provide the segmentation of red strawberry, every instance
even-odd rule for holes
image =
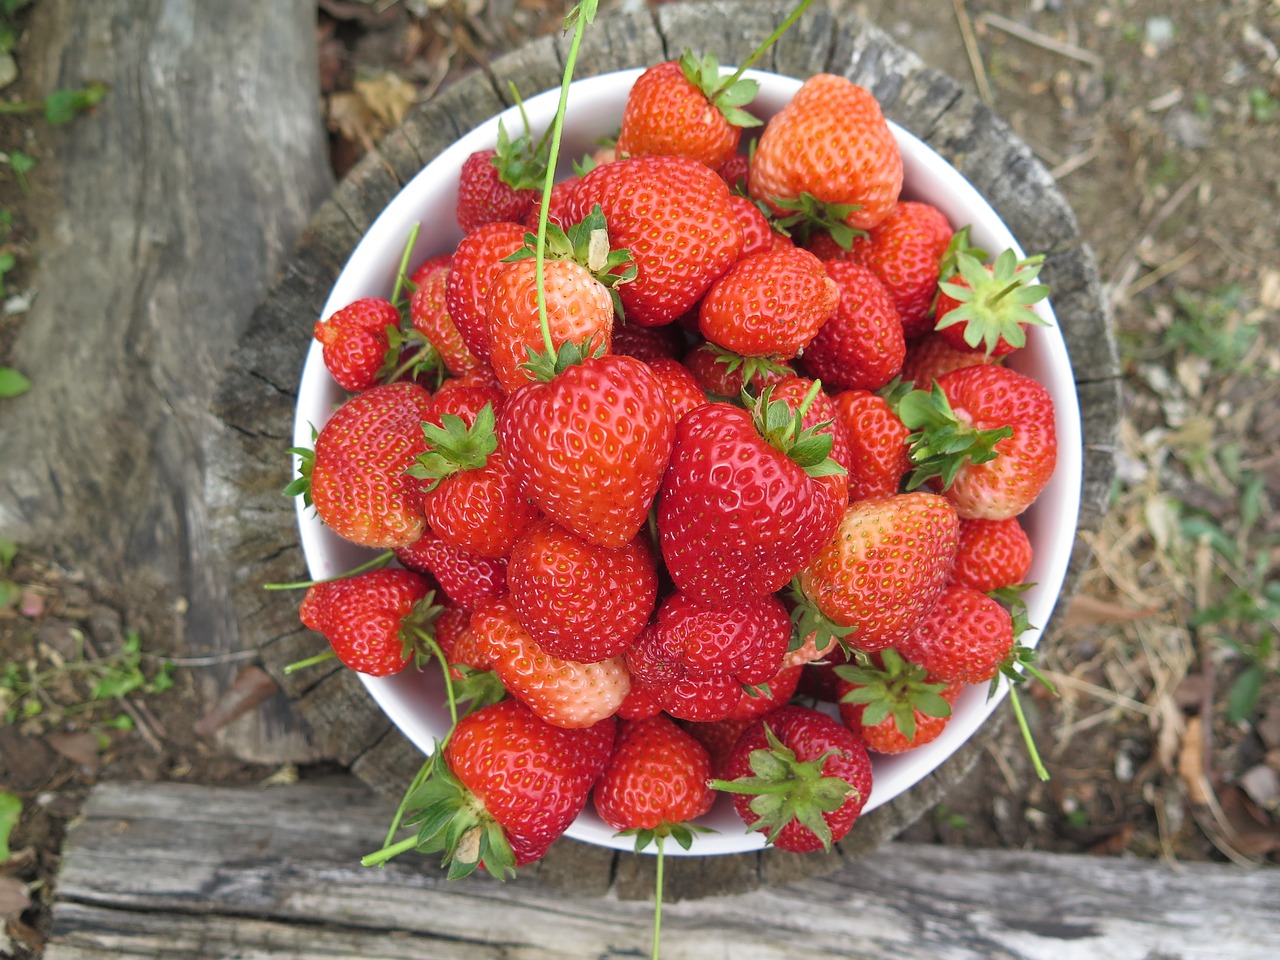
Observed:
[[[647,327],[631,324],[615,324],[613,331],[612,352],[623,355],[631,356],[649,363],[655,359],[664,358],[679,359],[686,346],[679,327],[675,325],[666,325],[658,327]]]
[[[481,865],[494,876],[506,879],[519,867],[540,859],[586,806],[592,787],[607,763],[613,748],[616,726],[612,718],[585,729],[567,730],[545,723],[517,701],[507,700],[478,710],[460,720],[429,780],[414,796],[423,805],[409,820],[424,824],[418,847],[428,852],[443,851],[450,878],[463,877]]]
[[[892,648],[881,653],[882,665],[855,666],[849,665],[835,667],[841,720],[866,743],[868,749],[880,754],[899,754],[932,741],[942,732],[951,717],[951,706],[963,686],[958,683],[948,683],[928,675],[923,667],[906,662]]]
[[[873,94],[843,77],[822,73],[806,80],[789,103],[767,123],[752,159],[749,186],[751,196],[784,213],[796,210],[806,194],[824,206],[837,208],[829,219],[850,228],[866,230],[882,222],[899,198],[903,173],[901,154]]]
[[[847,499],[847,476],[854,467],[850,441],[845,423],[841,419],[831,398],[825,393],[815,387],[815,381],[796,376],[788,376],[771,387],[771,399],[784,401],[793,413],[801,413],[801,427],[813,429],[817,433],[831,438],[829,457],[845,471],[845,477],[835,476],[826,480],[832,495],[840,499]]]
[[[823,263],[807,251],[795,246],[782,245],[765,252],[743,257],[710,286],[699,307],[699,330],[709,341],[743,356],[766,356],[785,360],[794,357],[806,348],[834,312],[840,299],[840,289],[823,268]]]
[[[1033,557],[1032,545],[1025,531],[1015,516],[1001,520],[961,519],[957,555],[953,578],[955,582],[986,593],[1023,583],[1028,575]]]
[[[574,221],[571,214],[573,196],[581,178],[570,177],[553,184],[548,209],[548,225],[553,224],[567,230]],[[523,221],[529,231],[536,233],[541,209],[541,194],[539,191],[528,214]]]
[[[596,785],[593,796],[595,809],[610,827],[626,834],[638,835],[638,849],[646,845],[650,839],[682,834],[681,844],[687,846],[691,833],[690,822],[707,812],[715,801],[715,792],[706,785],[712,770],[707,750],[698,741],[669,718],[660,714],[646,719],[625,721],[620,724],[613,755]]]
[[[456,376],[476,367],[480,362],[472,355],[448,313],[446,302],[447,280],[452,262],[452,254],[430,259],[418,267],[410,279],[414,286],[409,305],[409,316],[413,327],[436,351],[450,373]]]
[[[486,305],[488,290],[496,274],[505,267],[504,259],[524,247],[526,230],[523,224],[503,221],[483,225],[469,232],[459,244],[453,255],[453,262],[446,281],[445,302],[448,314],[472,355],[485,362],[489,360]]]
[[[734,603],[780,590],[829,538],[846,497],[841,469],[829,456],[830,438],[801,429],[786,402],[769,400],[767,391],[751,413],[725,403],[709,403],[690,412],[680,421],[658,505],[657,518],[662,553],[670,575],[679,589],[717,603]]]
[[[487,223],[505,221],[523,221],[540,193],[547,166],[546,152],[542,143],[534,144],[528,132],[512,140],[500,121],[496,148],[474,152],[464,161],[459,179],[456,218],[465,233]]]
[[[758,720],[741,735],[726,764],[725,779],[712,783],[719,789],[732,792],[735,810],[750,829],[768,833],[768,842],[780,849],[798,853],[827,849],[847,835],[872,792],[872,765],[865,746],[849,729],[822,712],[790,704]]]
[[[429,581],[407,569],[383,568],[336,580],[318,582],[309,588],[300,607],[300,619],[305,626],[324,635],[340,661],[352,670],[371,676],[386,676],[398,673],[426,648],[420,634],[429,631],[440,608],[433,604]]]
[[[724,778],[726,769],[726,765],[734,747],[743,732],[755,722],[756,717],[740,719],[728,717],[724,719],[704,722],[680,721],[680,726],[700,743],[710,755],[711,775],[716,778]]]
[[[848,257],[874,271],[884,283],[900,316],[904,334],[909,339],[923,335],[933,328],[930,316],[940,275],[940,262],[950,243],[954,231],[943,213],[931,205],[915,201],[902,201],[895,205],[881,222],[869,230],[867,236],[854,238]]]
[[[483,408],[488,405],[495,415],[500,415],[505,404],[506,395],[491,376],[487,366],[481,364],[459,376],[447,378],[433,394],[431,407],[424,421],[440,427],[444,426],[444,415],[451,414],[470,426]]]
[[[341,537],[363,546],[386,548],[408,545],[421,537],[425,529],[424,495],[419,482],[406,475],[409,466],[427,447],[420,427],[432,399],[425,389],[409,382],[376,386],[351,398],[333,414],[317,436],[310,474],[310,497],[321,520]]]
[[[488,601],[473,612],[470,628],[483,654],[487,655],[504,686],[542,719],[554,725],[569,728],[588,727],[614,714],[629,692],[630,675],[620,656],[589,664],[553,657],[539,646],[521,625],[510,599]]]
[[[773,230],[768,219],[755,203],[745,196],[734,194],[730,196],[730,203],[743,231],[744,243],[741,256],[746,257],[754,254],[767,252],[774,247],[777,235]]]
[[[767,683],[777,674],[791,635],[790,619],[783,604],[771,594],[732,604],[717,605],[677,592],[665,598],[658,610],[655,622],[658,645],[665,657],[697,672],[731,674],[739,683],[752,686]]]
[[[837,627],[853,629],[846,641],[862,651],[879,651],[897,642],[915,627],[937,600],[950,577],[956,549],[959,522],[951,503],[939,495],[918,492],[850,502],[830,539],[799,574],[799,587],[817,611]]]
[[[616,549],[631,540],[643,526],[667,464],[674,431],[674,415],[658,383],[643,362],[633,358],[608,355],[574,364],[547,383],[533,383],[520,387],[509,397],[499,429],[509,465],[519,478],[521,489],[545,514],[589,542]]]
[[[704,164],[681,157],[653,156],[625,159],[597,167],[584,176],[575,191],[571,206],[572,220],[580,220],[597,204],[602,207],[612,245],[629,250],[638,272],[634,280],[618,289],[627,321],[649,326],[671,322],[691,309],[714,281],[737,260],[743,245],[742,230],[730,204],[728,188],[722,179]]]
[[[647,361],[650,371],[658,381],[667,399],[671,406],[677,422],[688,412],[708,402],[706,394],[702,387],[687,368],[677,360],[664,357],[660,357]]]
[[[775,710],[788,702],[797,689],[803,668],[801,664],[787,665],[785,656],[783,665],[773,677],[764,683],[744,690],[740,701],[730,714],[728,719],[748,720],[758,718]]]
[[[616,550],[588,543],[552,521],[543,519],[526,530],[512,548],[508,570],[511,600],[521,624],[542,648],[555,657],[586,663],[596,662],[619,655],[634,641],[654,610],[658,586],[655,563],[644,541],[638,537]]]
[[[506,577],[507,562],[503,559],[486,557],[466,552],[446,542],[429,529],[415,543],[395,549],[396,558],[406,568],[432,576],[449,599],[469,612],[486,600],[506,596],[508,592]]]
[[[819,330],[804,352],[801,365],[808,375],[820,379],[827,388],[833,390],[853,389],[878,390],[900,372],[906,351],[902,322],[888,290],[872,270],[855,263],[833,259],[824,263],[827,274],[838,284],[839,300],[835,311]]]
[[[911,469],[908,441],[909,432],[884,398],[865,390],[845,390],[831,400],[837,417],[844,426],[849,450],[848,494],[851,501],[877,497],[891,496],[899,491],[902,479]]]
[[[748,154],[736,153],[728,157],[718,169],[718,173],[735,195],[740,193],[745,194],[749,173],[750,160]]]
[[[934,381],[955,369],[991,362],[991,358],[965,347],[959,349],[953,346],[940,334],[927,334],[908,345],[901,373],[902,380],[922,389],[928,389]]]
[[[971,349],[996,358],[1026,345],[1025,327],[1029,325],[1043,326],[1048,325],[1030,306],[1048,296],[1049,288],[1036,282],[1044,257],[1038,256],[1020,260],[1013,250],[1004,250],[992,265],[987,266],[965,251],[957,251],[955,258],[958,275],[940,284],[940,292],[935,310],[935,329],[954,347]]]
[[[362,298],[337,311],[325,320],[315,324],[314,336],[323,346],[322,354],[326,369],[342,389],[354,392],[365,390],[373,386],[395,366],[399,350],[391,346],[392,335],[398,340],[401,319],[397,308],[384,298]]]
[[[685,355],[683,363],[706,393],[725,398],[738,398],[748,383],[751,392],[757,396],[769,385],[794,374],[794,370],[786,364],[772,361],[759,362],[760,358],[746,358],[704,341]]]
[[[996,363],[960,368],[939,378],[932,391],[914,390],[899,401],[898,414],[912,431],[912,457],[915,467],[908,485],[916,486],[936,476],[962,519],[1002,519],[1022,513],[1036,498],[1052,476],[1057,457],[1053,399],[1043,384]]]
[[[719,168],[737,149],[743,126],[759,125],[760,121],[741,109],[757,92],[758,84],[750,80],[739,80],[730,86],[728,77],[721,78],[718,64],[714,56],[700,60],[686,50],[679,61],[668,61],[649,68],[637,79],[627,98],[616,147],[619,156],[674,155],[702,162],[713,170]]]
[[[932,676],[941,680],[972,684],[984,683],[994,678],[1013,647],[1015,638],[1011,616],[1001,604],[986,594],[972,588],[953,583],[947,586],[935,605],[916,628],[896,645],[897,652],[909,661],[920,665]]]

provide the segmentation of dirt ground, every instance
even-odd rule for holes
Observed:
[[[992,104],[1055,174],[1095,252],[1113,309],[1125,376],[1125,410],[1112,508],[1075,603],[1061,612],[1041,662],[1059,693],[1031,696],[1032,721],[1053,779],[1037,782],[1012,722],[967,783],[907,834],[918,841],[1276,865],[1280,848],[1280,541],[1280,230],[1280,4],[1274,1],[1038,0],[947,5],[928,0],[863,3],[867,16]],[[8,911],[0,956],[38,956],[63,828],[91,784],[107,778],[150,778],[242,783],[310,773],[250,765],[219,753],[196,729],[210,706],[199,695],[198,661],[162,665],[172,607],[124,611],[20,546],[11,560],[0,548],[0,649],[10,703],[16,702],[15,665],[48,676],[39,711],[0,725],[0,784],[25,802],[0,879],[17,879],[32,905]],[[397,112],[533,33],[556,29],[560,4],[539,0],[385,4],[320,0],[316,25],[335,172],[346,170]],[[3,149],[30,152],[39,162],[23,179],[0,165],[0,253],[14,256],[0,328],[0,367],[20,324],[43,199],[55,179],[59,133],[24,118],[0,116]],[[104,677],[130,686],[123,700],[93,694]],[[131,627],[144,639],[137,656],[126,645]],[[29,97],[21,76],[3,98]]]

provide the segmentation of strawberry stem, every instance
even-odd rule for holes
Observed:
[[[1009,688],[1010,700],[1027,750],[1038,778],[1042,781],[1050,780],[1050,775],[1043,763],[1026,718],[1015,685],[1010,681]]]
[[[814,0],[803,0],[761,45],[750,54],[724,86],[725,89],[732,86],[742,75],[745,71],[753,66],[764,54],[799,18],[811,4]]]
[[[656,863],[655,900],[651,960],[659,960],[660,954],[660,936],[662,907],[664,892],[664,836],[660,832],[656,838]]]
[[[411,230],[400,261],[395,282],[390,300],[393,305],[399,305],[399,297],[407,281],[408,264],[420,230],[420,224],[415,223]]]
[[[272,591],[302,589],[307,589],[317,584],[332,582],[350,577],[370,570],[382,568],[391,562],[394,557],[393,551],[387,550],[364,563],[343,573],[323,579],[288,583],[270,583],[262,585],[264,590]]]
[[[305,659],[288,664],[283,669],[283,674],[287,676],[299,671],[319,664],[335,658],[337,654],[331,649]]]

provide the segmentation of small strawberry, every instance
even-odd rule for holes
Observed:
[[[426,451],[421,425],[432,399],[425,389],[409,382],[376,386],[352,397],[335,412],[318,434],[310,469],[310,497],[320,519],[342,538],[363,546],[389,548],[411,544],[425,531],[424,494],[419,483],[405,474],[416,457]]]
[[[895,648],[902,657],[921,666],[932,676],[941,680],[972,684],[985,683],[995,677],[1014,644],[1013,624],[1009,612],[999,603],[986,594],[972,588],[953,583],[948,585],[933,607],[913,631],[897,643]]]
[[[800,413],[802,428],[812,429],[815,433],[831,437],[830,458],[844,470],[844,477],[838,475],[827,480],[830,491],[837,499],[847,499],[847,475],[855,467],[847,429],[831,398],[815,386],[816,381],[797,376],[790,376],[776,383],[771,389],[771,399],[785,402],[794,414]]]
[[[866,743],[868,749],[881,754],[899,754],[932,741],[943,731],[951,716],[951,706],[961,689],[961,684],[942,681],[927,674],[924,668],[907,662],[891,648],[881,654],[881,664],[849,665],[835,667],[841,720]]]
[[[742,257],[708,289],[699,306],[699,330],[709,341],[743,356],[762,356],[785,360],[791,359],[804,350],[835,311],[840,299],[840,289],[815,256],[800,247],[782,245],[762,253]]]
[[[741,256],[745,257],[754,254],[767,252],[775,246],[775,240],[779,235],[774,232],[768,218],[753,201],[743,195],[731,194],[730,203],[743,231],[744,243]]]
[[[428,649],[424,640],[441,608],[434,604],[429,582],[420,575],[404,569],[381,568],[337,580],[317,582],[308,589],[300,607],[300,619],[305,626],[324,635],[340,661],[352,670],[371,676],[387,676],[401,672],[410,662],[425,655]]]
[[[467,233],[454,251],[452,264],[446,281],[445,303],[448,314],[472,355],[485,362],[489,361],[487,316],[485,309],[489,288],[496,274],[506,267],[505,259],[525,246],[526,229],[522,224],[504,221],[482,225]]]
[[[1021,584],[1029,573],[1033,556],[1032,546],[1028,536],[1016,517],[1001,520],[961,519],[958,546],[953,579],[956,583],[971,587],[985,593]]]
[[[552,521],[543,519],[525,530],[512,548],[508,570],[511,600],[521,624],[540,647],[553,656],[583,663],[599,662],[622,653],[632,643],[653,613],[659,584],[653,557],[644,541],[639,536],[616,550],[588,543]]]
[[[907,442],[910,432],[894,412],[888,401],[875,393],[857,389],[841,391],[831,399],[837,417],[844,427],[849,450],[848,491],[850,501],[895,495],[899,491],[902,480],[911,470],[911,461]]]
[[[624,323],[615,324],[613,331],[612,353],[635,357],[648,363],[655,359],[664,358],[679,359],[686,345],[678,325],[672,324],[655,327],[648,327]]]
[[[702,745],[708,753],[711,766],[711,776],[715,778],[724,778],[726,771],[726,766],[733,749],[743,732],[755,722],[756,717],[740,719],[729,717],[719,720],[702,722],[686,721],[679,721],[680,726]]]
[[[872,789],[872,766],[866,747],[849,729],[823,712],[790,704],[754,722],[740,737],[726,764],[725,778],[712,783],[713,787],[732,793],[734,808],[748,828],[766,833],[768,842],[779,849],[800,853],[826,849],[846,836],[861,813]]]
[[[1014,250],[1004,250],[989,267],[964,250],[955,255],[958,275],[939,284],[940,293],[935,310],[935,329],[955,348],[965,347],[996,357],[1006,355],[1026,344],[1025,327],[1049,325],[1030,307],[1048,296],[1049,287],[1035,282],[1043,263],[1043,255],[1019,260]]]
[[[772,678],[763,683],[745,688],[737,705],[730,714],[728,719],[747,720],[758,718],[774,711],[788,702],[797,689],[803,668],[801,664],[787,665],[788,653],[783,659],[783,664]]]
[[[496,149],[487,149],[474,152],[464,161],[459,179],[456,218],[464,232],[469,232],[486,223],[507,221],[521,222],[528,214],[538,196],[547,170],[547,157],[542,143],[535,144],[528,132],[512,140],[500,120],[498,129]]]
[[[796,373],[791,366],[766,358],[746,358],[713,344],[704,341],[687,352],[682,363],[707,394],[724,399],[737,398],[745,389],[757,397],[770,383],[776,383]]]
[[[708,402],[706,392],[688,369],[677,360],[664,357],[659,357],[647,361],[650,371],[658,381],[667,399],[671,406],[677,422],[688,412]],[[663,329],[661,328],[636,328],[640,329]]]
[[[729,187],[733,194],[745,196],[749,174],[750,159],[748,154],[734,153],[728,157],[718,169],[719,174]],[[754,141],[749,148],[754,149]]]
[[[420,265],[410,279],[414,286],[409,303],[409,319],[415,331],[432,346],[450,373],[456,376],[476,367],[480,362],[471,354],[461,334],[449,315],[446,303],[447,280],[453,259],[451,253],[428,260]]]
[[[895,205],[881,222],[869,230],[867,236],[854,239],[847,258],[873,270],[885,284],[900,317],[905,337],[911,340],[932,330],[931,313],[940,277],[941,261],[951,241],[953,230],[945,215],[931,205],[916,201],[902,201]]]
[[[446,542],[431,530],[427,530],[420,539],[412,544],[394,549],[396,559],[407,569],[432,576],[443,592],[452,602],[469,611],[474,609],[486,600],[504,597],[508,592],[506,576],[507,564],[504,559],[481,556],[464,551]]]
[[[395,365],[399,355],[398,347],[401,319],[398,309],[384,298],[362,298],[337,311],[324,320],[315,324],[313,337],[322,344],[322,355],[326,369],[337,383],[345,390],[356,392],[368,389],[378,383]],[[398,344],[392,347],[392,339]]]
[[[906,352],[902,320],[889,292],[877,275],[868,268],[852,262],[833,260],[824,262],[825,271],[838,285],[839,299],[836,308],[805,350],[799,365],[809,376],[820,379],[829,390],[853,389],[878,390],[899,374]]]
[[[614,715],[630,690],[630,675],[622,658],[616,657],[589,664],[553,657],[537,644],[519,622],[514,606],[509,598],[486,602],[473,612],[470,629],[506,688],[542,719],[556,726],[571,728],[587,727]]]
[[[574,221],[571,212],[573,208],[573,197],[580,179],[577,175],[560,181],[553,185],[548,206],[548,225],[555,224],[566,231]],[[537,232],[541,210],[541,194],[539,193],[523,222],[529,231]]]
[[[927,390],[934,381],[953,370],[968,366],[992,362],[985,354],[971,350],[966,346],[959,348],[954,347],[941,334],[929,333],[909,343],[901,372],[902,381]]]
[[[903,177],[902,156],[874,95],[840,75],[820,74],[807,79],[786,106],[768,122],[752,157],[749,186],[751,196],[783,214],[805,208],[805,202],[827,208],[826,221],[845,229],[843,240],[851,240],[853,230],[866,230],[879,224],[897,203]]]

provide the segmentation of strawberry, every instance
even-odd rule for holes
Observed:
[[[698,317],[700,331],[709,341],[743,356],[763,356],[786,360],[794,357],[806,348],[834,312],[840,300],[840,289],[823,268],[823,263],[806,250],[794,246],[782,245],[762,253],[742,257],[724,274],[713,283],[701,301]]]
[[[342,538],[363,546],[387,548],[408,545],[421,537],[425,529],[424,494],[419,483],[405,473],[416,457],[426,451],[421,425],[432,399],[425,389],[409,382],[376,386],[351,398],[335,412],[318,434],[309,467],[304,460],[303,472],[310,471],[310,497],[320,519]]]
[[[591,789],[611,756],[617,723],[610,719],[582,729],[567,730],[545,723],[518,701],[506,700],[478,710],[459,721],[425,785],[413,793],[413,810],[406,822],[420,825],[419,838],[413,843],[425,852],[443,852],[450,880],[466,876],[481,865],[499,880],[515,874],[515,868],[539,860],[586,806]]]
[[[470,629],[505,687],[547,723],[568,728],[588,727],[614,714],[629,692],[630,675],[622,658],[616,657],[589,664],[553,657],[539,646],[521,625],[511,600],[507,598],[485,602],[473,612]]]
[[[850,239],[853,229],[865,230],[880,224],[897,202],[902,183],[903,169],[900,151],[877,101],[869,91],[840,76],[821,74],[808,78],[786,106],[767,123],[751,161],[749,194],[783,215],[804,208],[806,196],[810,204],[824,207],[826,221],[845,228],[845,239]]]
[[[986,683],[994,677],[1014,645],[1013,623],[1009,612],[999,603],[984,593],[972,588],[952,583],[947,586],[931,610],[909,635],[898,642],[895,648],[902,657],[921,666],[932,676],[942,680],[970,684]]]
[[[654,610],[658,586],[655,563],[645,542],[639,536],[616,550],[588,543],[552,521],[545,518],[525,530],[512,549],[508,570],[511,600],[521,624],[540,647],[553,656],[583,663],[597,662],[619,655],[634,641]]]
[[[680,590],[724,605],[779,591],[830,537],[846,497],[841,468],[829,457],[831,438],[811,429],[801,429],[800,418],[784,401],[771,401],[767,390],[749,412],[725,403],[709,403],[690,412],[680,421],[658,504],[657,519],[662,554],[673,581]]]
[[[793,368],[786,364],[763,358],[746,358],[705,341],[692,348],[684,357],[683,364],[707,394],[723,398],[736,398],[746,389],[758,396],[765,387],[794,374]]]
[[[880,223],[869,230],[867,236],[854,238],[847,258],[874,271],[883,282],[891,297],[900,318],[905,338],[912,339],[932,330],[930,316],[938,286],[941,262],[953,235],[952,227],[940,210],[928,204],[916,201],[901,201],[894,206]]]
[[[758,718],[777,709],[788,702],[797,689],[803,668],[801,664],[789,665],[785,662],[789,654],[783,658],[783,664],[772,678],[761,684],[745,688],[738,704],[729,715],[728,719],[747,720]]]
[[[487,223],[505,221],[520,222],[527,216],[540,192],[547,168],[546,152],[541,143],[534,144],[528,132],[512,140],[500,120],[496,148],[473,152],[464,162],[460,174],[456,207],[456,219],[465,233]]]
[[[469,611],[489,599],[499,598],[507,595],[506,560],[468,553],[446,542],[431,530],[427,530],[422,537],[412,544],[394,549],[396,558],[402,566],[419,573],[432,576],[448,599]]]
[[[910,432],[894,412],[888,402],[876,393],[854,389],[840,392],[831,399],[836,416],[845,429],[849,451],[848,496],[851,501],[877,497],[887,497],[898,493],[902,479],[912,469],[907,440]]]
[[[708,402],[706,393],[690,371],[677,360],[664,357],[659,357],[646,361],[651,373],[659,383],[667,399],[671,406],[677,422],[688,412]],[[661,328],[636,328],[640,329],[663,329]]]
[[[799,853],[827,849],[847,835],[872,792],[872,765],[865,745],[846,727],[826,714],[803,706],[787,705],[754,722],[740,737],[727,760],[724,779],[712,782],[715,788],[731,792],[735,810],[749,829],[767,833],[768,842],[779,849]]]
[[[831,398],[825,393],[815,387],[816,381],[797,376],[789,376],[778,382],[771,389],[771,399],[785,402],[794,414],[800,413],[802,427],[831,438],[829,457],[844,470],[845,477],[835,476],[827,480],[832,495],[841,500],[847,499],[847,476],[854,466],[847,428],[839,416]]]
[[[440,608],[434,605],[429,582],[418,574],[403,569],[381,568],[337,580],[317,582],[308,589],[300,607],[300,619],[305,626],[324,635],[340,661],[352,670],[371,676],[389,676],[400,672],[417,656],[422,656],[426,648],[422,635],[429,631]]]
[[[940,596],[953,570],[959,522],[951,503],[939,495],[917,492],[851,502],[845,510],[835,532],[799,574],[798,582],[804,598],[835,627],[852,629],[846,641],[861,651],[879,651],[897,642],[915,627]]]
[[[942,732],[951,717],[951,706],[961,689],[962,684],[943,681],[929,675],[923,667],[906,662],[891,648],[881,654],[881,664],[869,663],[863,666],[847,665],[835,667],[840,716],[843,722],[866,743],[868,749],[881,754],[899,754],[932,741]]]
[[[467,233],[454,251],[452,264],[446,281],[445,303],[448,314],[472,355],[485,362],[489,361],[487,316],[485,309],[489,289],[495,275],[505,267],[504,259],[525,246],[526,229],[522,224],[503,221],[483,225]]]
[[[755,98],[759,86],[754,80],[722,78],[715,57],[697,58],[687,49],[678,61],[668,61],[646,69],[633,85],[624,108],[616,149],[620,156],[673,155],[700,161],[715,171],[736,152],[743,127],[759,125],[760,121],[740,108]]]
[[[939,284],[940,293],[935,310],[935,329],[954,347],[979,351],[991,357],[1004,356],[1026,344],[1025,328],[1030,325],[1043,326],[1048,324],[1030,307],[1048,296],[1049,287],[1035,282],[1043,263],[1043,255],[1020,260],[1012,249],[1003,251],[991,266],[985,265],[963,249],[954,255],[958,275]]]
[[[744,242],[741,256],[745,257],[753,254],[766,252],[772,249],[778,236],[773,230],[768,219],[755,203],[745,196],[733,194],[730,197],[730,205],[738,219],[743,232]]]
[[[678,359],[685,348],[685,342],[678,325],[667,325],[656,327],[646,327],[633,324],[615,324],[612,334],[612,352],[641,359],[647,363],[659,358]]]
[[[902,321],[890,293],[875,273],[859,264],[838,260],[824,262],[825,271],[837,284],[840,299],[833,313],[822,326],[804,352],[800,365],[809,376],[820,379],[829,390],[855,389],[878,390],[899,373],[906,351]]]
[[[671,155],[628,158],[594,168],[581,179],[570,204],[571,219],[580,221],[597,203],[602,209],[613,245],[630,251],[637,271],[635,279],[618,289],[627,321],[648,326],[671,322],[692,308],[715,280],[737,261],[743,245],[742,230],[730,204],[728,187],[712,169],[697,161]]]
[[[992,362],[985,354],[971,350],[967,346],[956,348],[940,334],[929,333],[913,341],[908,345],[901,373],[902,381],[927,390],[934,381],[949,372],[963,367]]]
[[[1032,545],[1025,531],[1015,516],[1001,520],[961,519],[956,562],[953,574],[953,581],[986,593],[1023,583],[1028,575],[1033,557]]]
[[[420,265],[410,278],[413,288],[409,303],[409,318],[414,329],[435,350],[450,373],[456,376],[474,368],[479,362],[468,349],[458,329],[449,316],[446,301],[447,280],[453,259],[451,254],[432,258]]]
[[[643,362],[629,357],[607,355],[570,366],[550,381],[525,384],[509,396],[500,427],[500,437],[508,462],[519,481],[522,492],[548,516],[589,542],[616,549],[629,542],[644,525],[667,464],[675,428],[674,414],[659,385]]]
[[[337,383],[345,390],[356,392],[372,387],[395,366],[399,351],[390,344],[394,335],[397,339],[401,321],[397,308],[384,298],[362,298],[337,311],[324,320],[315,324],[313,337],[323,345],[322,355],[326,369]]]
[[[734,153],[727,158],[718,169],[719,174],[729,187],[734,195],[745,195],[749,174],[750,160],[749,155],[741,153]]]
[[[443,428],[445,414],[456,416],[468,425],[473,424],[477,416],[485,406],[489,406],[496,416],[500,415],[505,404],[506,395],[497,383],[488,366],[477,361],[477,366],[458,376],[446,378],[432,396],[432,402],[424,421]]]
[[[701,722],[687,721],[679,721],[681,727],[701,744],[707,750],[710,760],[712,778],[721,778],[725,776],[727,761],[733,749],[743,732],[754,723],[757,718],[740,718],[727,717],[719,720]]]
[[[554,224],[566,230],[574,221],[571,214],[573,196],[580,180],[576,175],[560,181],[553,185],[548,206],[548,225]],[[541,194],[539,193],[523,222],[529,232],[537,232],[541,209]]]
[[[911,430],[911,455],[915,466],[908,487],[936,479],[963,519],[1002,519],[1023,513],[1050,480],[1057,459],[1053,400],[1045,387],[1029,377],[996,363],[957,369],[937,380],[932,391],[914,390],[899,401],[898,414]]]

